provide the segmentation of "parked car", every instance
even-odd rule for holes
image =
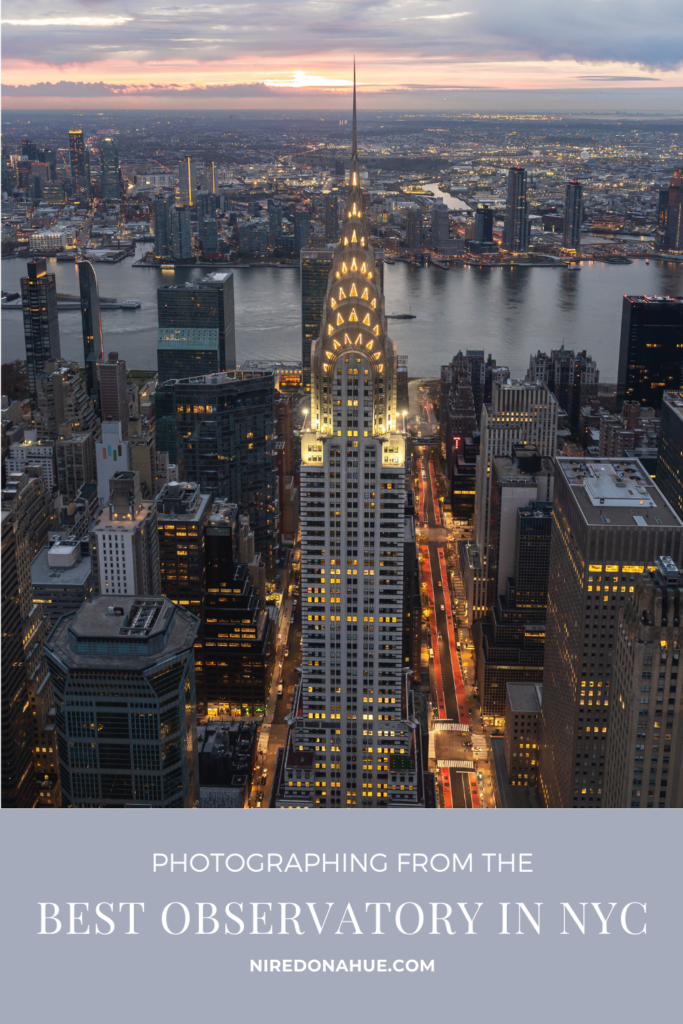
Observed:
[[[279,683],[277,691],[277,698],[280,699],[283,697],[283,685]]]

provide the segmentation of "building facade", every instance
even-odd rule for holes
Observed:
[[[302,676],[294,697],[285,748],[279,752],[271,799],[271,807],[363,807],[424,805],[419,730],[407,673],[402,666],[403,561],[405,490],[405,440],[398,430],[396,404],[396,348],[387,333],[382,294],[364,213],[357,148],[354,93],[354,125],[349,187],[341,235],[329,276],[320,336],[313,344],[310,428],[302,437],[301,494]]]
[[[659,453],[657,465],[657,483],[666,499],[672,506],[679,517],[683,520],[683,392],[679,391],[664,392],[661,410],[661,418],[659,436]]]
[[[234,290],[234,279],[231,271],[221,271],[206,275],[202,280],[189,282],[184,285],[168,285],[157,291],[158,325],[157,356],[160,384],[173,379],[232,370],[236,367]]]
[[[527,190],[527,173],[525,168],[518,166],[510,168],[508,173],[506,207],[502,243],[503,248],[512,252],[521,252],[527,250],[529,243],[529,224]]]
[[[91,552],[95,591],[106,596],[157,595],[161,592],[156,508],[153,502],[143,500],[138,473],[130,471],[119,471],[111,477],[108,503],[101,511],[91,530]]]
[[[630,400],[660,410],[664,391],[677,391],[683,383],[683,297],[631,296],[625,295],[623,299],[618,376],[618,401]]]
[[[198,796],[198,771],[195,742],[196,720],[194,673],[194,641],[198,624],[195,616],[162,597],[127,597],[112,606],[108,597],[100,597],[83,605],[77,612],[62,618],[50,633],[46,653],[54,684],[63,807],[122,807],[140,804],[156,807],[193,807]]]
[[[121,197],[118,151],[114,139],[110,137],[101,138],[99,143],[100,155],[100,193],[103,200],[119,201]]]
[[[636,459],[616,460],[556,458],[554,511],[551,542],[543,690],[540,773],[540,795],[546,807],[602,807],[605,779],[605,753],[610,741],[611,715],[619,682],[615,672],[614,657],[619,631],[619,616],[644,571],[661,555],[667,555],[679,565],[683,543],[683,525]]]
[[[581,229],[583,206],[583,187],[581,181],[569,181],[566,186],[564,227],[563,238],[563,248],[575,251],[581,247]]]
[[[81,305],[81,316],[85,372],[86,379],[85,383],[87,395],[97,402],[98,388],[97,363],[103,361],[103,343],[99,295],[96,276],[92,264],[86,260],[78,260],[76,264],[78,274]]]
[[[27,264],[27,276],[21,278],[21,291],[29,393],[32,408],[36,408],[37,396],[37,377],[44,372],[46,364],[59,361],[61,354],[55,275],[47,273],[47,264],[45,259],[34,259]]]
[[[279,543],[278,481],[275,453],[273,373],[234,371],[178,380],[175,384],[175,398],[179,473],[181,479],[195,481],[218,498],[237,503],[242,511],[248,515],[256,538],[256,546],[265,559],[269,572],[274,571]]]
[[[655,569],[637,579],[633,595],[621,612],[615,648],[615,672],[611,732],[605,770],[604,807],[640,807],[683,808],[683,703],[678,675],[680,653],[683,630],[680,625],[681,601],[681,572],[670,557],[655,557]]]

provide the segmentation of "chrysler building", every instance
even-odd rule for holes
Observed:
[[[405,436],[398,432],[396,404],[397,358],[395,343],[388,337],[384,301],[364,213],[357,148],[355,72],[354,68],[353,135],[348,195],[341,234],[330,272],[320,333],[311,350],[311,428],[302,434],[301,497],[301,555],[302,665],[288,721],[287,741],[278,758],[270,806],[286,808],[424,806],[419,729],[407,672],[402,669],[403,562],[405,487]]]

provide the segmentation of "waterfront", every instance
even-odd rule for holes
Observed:
[[[460,348],[481,348],[516,375],[525,373],[531,351],[561,346],[585,349],[597,360],[603,381],[616,380],[623,294],[683,295],[683,264],[638,261],[620,266],[583,262],[580,274],[549,267],[417,268],[401,263],[385,267],[386,312],[394,314],[412,312],[417,319],[391,322],[390,330],[400,353],[408,355],[410,376],[435,376]],[[301,317],[299,269],[255,268],[235,270],[237,361],[256,357],[301,359]],[[155,369],[156,363],[157,314],[156,289],[163,284],[179,283],[202,276],[208,271],[199,268],[165,269],[134,268],[129,258],[116,265],[96,265],[100,293],[107,296],[141,301],[141,309],[103,311],[104,351],[116,350],[131,368]],[[22,317],[18,311],[2,312],[2,361],[25,357]],[[65,358],[83,360],[79,311],[64,311],[59,314],[62,353]],[[75,264],[49,260],[49,271],[56,274],[59,293],[78,293]],[[2,288],[10,292],[19,291],[19,278],[26,273],[26,260],[2,260]],[[148,246],[138,246],[138,257]]]

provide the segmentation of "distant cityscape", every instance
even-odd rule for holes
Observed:
[[[617,381],[604,381],[588,347],[530,351],[523,379],[480,347],[460,347],[434,377],[416,377],[391,337],[391,319],[414,317],[385,310],[384,278],[391,263],[456,267],[557,266],[571,277],[585,261],[683,263],[683,153],[678,129],[659,121],[388,114],[357,117],[355,86],[349,119],[278,116],[112,114],[7,116],[2,139],[2,258],[26,264],[19,291],[2,291],[2,309],[23,322],[26,358],[2,365],[2,803],[6,807],[415,808],[683,808],[683,692],[677,691],[683,586],[683,295],[623,295]],[[237,357],[234,267],[298,266],[301,272],[301,359]],[[126,261],[171,271],[157,292],[157,369],[144,371],[104,347],[101,310],[140,304],[98,292],[98,264]],[[82,359],[62,357],[60,311],[81,310]],[[58,292],[55,269],[59,262],[74,263],[74,294]],[[198,277],[174,283],[174,268],[198,267]]]

